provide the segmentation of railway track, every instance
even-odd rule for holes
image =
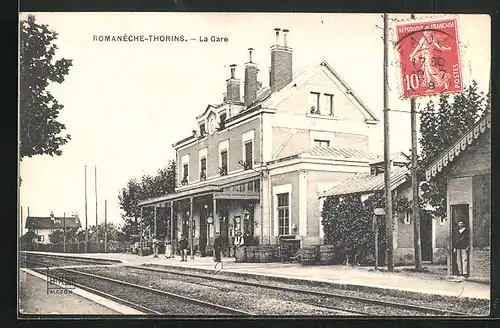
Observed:
[[[321,305],[323,307],[358,315],[381,315],[380,311],[376,311],[382,307],[413,312],[420,315],[449,316],[467,316],[467,313],[459,312],[446,309],[435,308],[407,303],[403,303],[384,300],[364,297],[347,295],[329,292],[322,292],[292,287],[275,286],[267,284],[254,282],[230,279],[207,274],[202,276],[198,273],[193,273],[139,266],[131,266],[127,265],[126,267],[147,271],[169,274],[185,277],[192,279],[204,280],[218,282],[222,282],[226,284],[239,285],[243,285],[271,290],[276,290],[282,292],[288,292],[303,295],[307,295],[319,298],[324,301],[333,300],[338,300],[347,301],[347,304],[351,303],[362,304],[371,307],[371,311],[361,310],[363,311],[349,309],[344,307]]]
[[[171,315],[176,316],[180,315],[221,316],[251,316],[255,314],[229,307],[160,290],[154,288],[141,285],[66,268],[55,268],[51,270],[45,270],[38,267],[33,270],[51,277],[67,282],[74,286],[125,305],[150,315]]]
[[[123,265],[120,272],[113,272],[113,267],[96,264],[107,260],[80,259],[82,258],[68,260],[90,264],[86,266],[80,266],[78,271],[55,266],[51,270],[53,275],[56,270],[58,275],[74,280],[78,287],[129,306],[147,314],[160,315],[192,315],[193,313],[203,315],[236,315],[251,316],[256,314],[249,311],[234,308],[185,296],[187,292],[181,289],[176,293],[165,291],[165,287],[155,288],[143,286],[146,277],[136,274],[140,279],[133,279],[122,270],[139,270],[161,275],[161,280],[177,281],[181,284],[187,283],[202,288],[216,289],[223,293],[235,291],[257,295],[267,295],[272,294],[274,298],[285,301],[289,300],[312,306],[318,309],[324,309],[323,313],[329,313],[337,315],[358,315],[381,316],[388,315],[437,316],[467,316],[468,313],[455,311],[445,308],[434,308],[422,305],[392,301],[370,297],[357,296],[285,286],[228,278],[201,273],[193,273],[163,268],[127,265]],[[47,263],[43,262],[45,255],[40,255],[37,260],[26,258],[27,263],[36,264],[40,267],[47,267]],[[67,257],[49,256],[49,261],[66,261]],[[81,271],[106,269],[102,273],[111,277]],[[181,304],[176,307],[167,301],[168,306],[153,302],[165,303],[166,299],[174,300],[174,304]],[[186,306],[192,310],[187,311],[183,310]],[[151,277],[151,281],[160,277]],[[218,302],[212,298],[208,297],[211,301]],[[248,286],[247,290],[242,286]],[[374,297],[380,296],[374,293]]]

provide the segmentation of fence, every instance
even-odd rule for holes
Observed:
[[[20,243],[20,250],[29,251],[38,251],[53,252],[64,253],[62,252],[71,253],[85,253],[85,242],[79,242],[75,243],[66,243],[65,247],[63,243],[53,244],[29,243]],[[130,245],[126,243],[122,243],[115,241],[107,241],[107,252],[112,253],[119,253],[128,251],[130,249]],[[105,250],[104,243],[94,243],[88,242],[87,253],[103,253]]]

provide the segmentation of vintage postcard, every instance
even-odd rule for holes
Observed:
[[[19,142],[18,317],[111,316],[220,317],[311,316],[332,318],[350,316],[486,316],[490,314],[491,234],[491,128],[490,81],[491,23],[489,15],[273,13],[118,13],[22,12],[19,16]]]

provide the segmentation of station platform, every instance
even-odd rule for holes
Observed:
[[[38,316],[51,315],[138,315],[142,313],[123,305],[77,288],[67,289],[65,293],[50,293],[47,288],[47,281],[45,275],[26,269],[22,269],[19,273],[19,298],[18,309],[22,319],[24,315],[34,315]]]
[[[313,283],[325,283],[351,289],[356,289],[371,292],[412,293],[429,294],[449,297],[470,298],[490,300],[490,285],[486,283],[481,283],[464,280],[452,279],[444,274],[433,274],[408,272],[396,267],[396,272],[374,271],[372,267],[349,267],[341,265],[325,265],[305,266],[295,263],[238,263],[232,258],[223,258],[223,268],[219,274],[253,277],[260,279],[272,279],[286,281],[307,281]],[[141,257],[133,254],[113,253],[100,254],[98,253],[80,254],[32,252],[33,253],[92,258],[118,260],[125,264],[134,265],[151,264],[204,271],[213,272],[215,263],[212,257],[188,257],[188,261],[180,262],[180,256],[168,259],[161,254],[155,259],[152,255]]]

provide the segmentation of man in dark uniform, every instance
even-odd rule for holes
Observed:
[[[216,232],[216,236],[214,240],[214,249],[215,261],[217,262],[221,262],[222,241],[222,239],[219,232]]]
[[[458,271],[458,275],[468,276],[469,238],[469,232],[463,221],[458,221],[454,236],[453,251],[456,258],[457,267]]]
[[[179,242],[179,247],[181,255],[181,261],[187,261],[187,258],[188,242],[187,238],[184,236],[183,235],[181,239]]]
[[[200,249],[201,257],[205,257],[206,255],[207,238],[206,237],[204,233],[201,233],[200,236],[199,241],[199,245]]]

